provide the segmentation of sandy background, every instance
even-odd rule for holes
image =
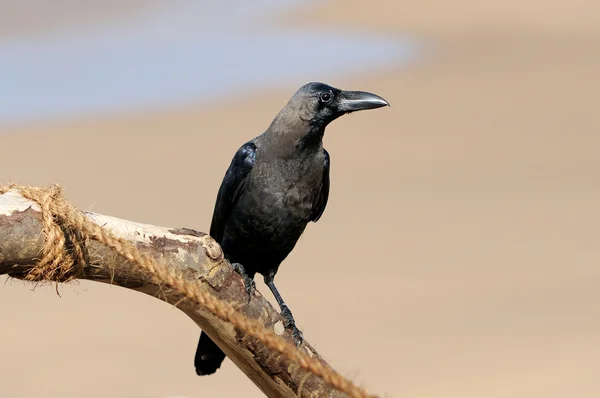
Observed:
[[[332,185],[329,206],[319,223],[311,225],[278,274],[277,283],[307,337],[336,368],[374,392],[394,397],[545,397],[597,397],[600,393],[600,243],[600,158],[600,114],[596,111],[600,95],[600,5],[590,1],[510,0],[498,3],[462,0],[446,5],[420,5],[415,2],[338,0],[288,13],[281,24],[355,26],[416,37],[436,51],[405,68],[384,65],[380,70],[327,82],[345,88],[370,90],[387,98],[393,107],[344,117],[328,128],[325,143],[332,157]],[[283,89],[241,96],[209,105],[201,104],[149,113],[140,112],[21,127],[0,134],[0,180],[40,185],[60,182],[72,202],[80,208],[147,223],[208,230],[214,199],[224,171],[238,145],[263,130],[300,83]],[[115,287],[86,283],[62,287],[60,299],[51,287],[32,288],[19,281],[9,281],[0,288],[0,395],[4,397],[258,397],[262,394],[228,360],[216,375],[206,378],[196,377],[192,365],[199,329],[181,313],[162,302]]]

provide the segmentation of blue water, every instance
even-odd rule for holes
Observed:
[[[232,93],[286,85],[294,88],[312,80],[335,83],[335,76],[377,67],[387,67],[409,61],[416,55],[417,48],[413,42],[399,38],[372,34],[364,31],[343,31],[327,29],[269,29],[265,27],[276,13],[295,4],[297,0],[256,0],[251,2],[237,0],[226,2],[190,1],[171,5],[117,25],[113,24],[90,30],[77,30],[36,40],[16,40],[0,43],[0,125],[102,111],[138,109],[196,101],[219,100]]]

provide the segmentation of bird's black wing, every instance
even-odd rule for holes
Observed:
[[[210,234],[212,238],[221,243],[227,221],[241,192],[243,191],[246,179],[254,164],[256,156],[257,147],[251,140],[240,147],[234,156],[221,184],[217,197],[213,214],[210,230]]]
[[[330,157],[328,152],[324,148],[324,165],[322,182],[317,199],[313,206],[311,218],[311,221],[317,222],[323,213],[327,204],[329,194],[330,186]]]

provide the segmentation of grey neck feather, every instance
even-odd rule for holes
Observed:
[[[300,116],[299,112],[292,107],[285,107],[279,112],[263,135],[263,143],[269,146],[269,152],[275,156],[282,158],[286,158],[296,156],[300,153],[305,153],[309,154],[322,148],[322,140],[324,132],[324,128],[316,128],[310,124],[310,120],[303,120]]]

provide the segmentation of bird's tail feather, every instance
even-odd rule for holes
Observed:
[[[211,340],[209,336],[202,331],[199,340],[194,361],[197,375],[209,375],[215,373],[216,371],[221,365],[226,356],[224,352]]]

